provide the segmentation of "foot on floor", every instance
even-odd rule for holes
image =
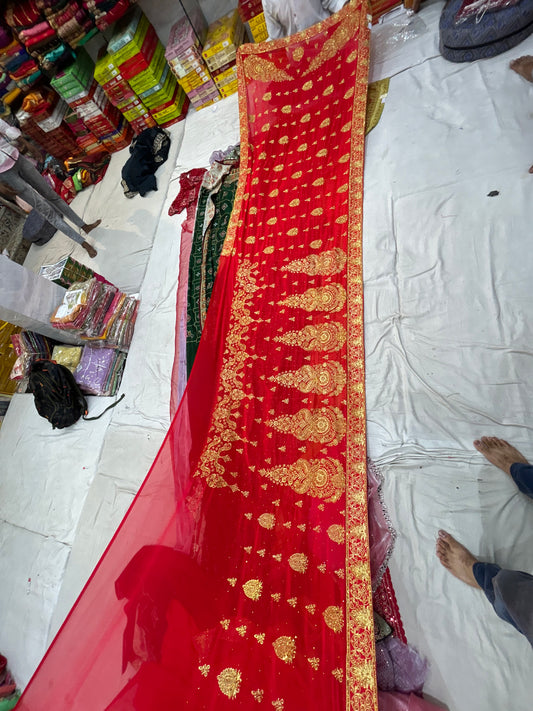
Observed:
[[[473,587],[479,587],[473,574],[473,564],[478,561],[467,549],[444,530],[440,530],[438,534],[436,549],[436,553],[442,565],[450,571],[455,577]]]
[[[504,440],[493,437],[484,437],[473,442],[475,448],[486,457],[486,459],[497,467],[503,470],[506,474],[510,475],[510,468],[513,463],[521,463],[528,464],[528,462],[522,454],[514,447]]]

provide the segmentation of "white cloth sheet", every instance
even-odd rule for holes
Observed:
[[[384,473],[384,495],[398,536],[390,567],[408,639],[431,664],[426,691],[452,711],[529,710],[533,693],[530,646],[519,634],[497,617],[481,593],[455,579],[441,566],[434,553],[437,530],[443,526],[483,559],[532,572],[533,504],[517,493],[511,481],[474,451],[471,440],[484,434],[502,436],[533,458],[533,345],[530,232],[533,221],[533,177],[527,171],[533,160],[533,86],[508,69],[510,59],[533,51],[533,38],[495,59],[466,64],[452,64],[439,57],[437,29],[442,2],[423,2],[416,35],[404,41],[388,41],[395,33],[384,24],[373,28],[371,79],[392,76],[381,122],[367,137],[364,218],[365,326],[369,454]],[[0,434],[0,536],[0,564],[5,572],[0,589],[0,645],[21,684],[25,683],[75,598],[132,499],[168,427],[169,382],[173,356],[175,301],[181,216],[169,218],[165,212],[178,191],[178,175],[189,168],[205,166],[212,151],[238,141],[238,117],[236,96],[186,118],[183,141],[174,140],[168,163],[158,172],[159,192],[127,202],[121,198],[118,177],[126,155],[115,156],[103,184],[79,196],[75,205],[89,221],[102,215],[103,224],[92,240],[100,251],[94,265],[114,283],[141,293],[141,311],[123,382],[124,402],[98,422],[78,424],[66,432],[54,433],[35,412],[30,397],[15,397]],[[28,260],[35,267],[72,249],[72,242],[57,234],[50,244],[49,258],[33,246]]]

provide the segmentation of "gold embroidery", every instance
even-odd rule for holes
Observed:
[[[276,519],[274,515],[269,513],[262,513],[258,518],[258,522],[263,528],[270,529],[274,528]]]
[[[297,603],[297,599],[296,597],[292,597],[292,598],[287,599],[287,603],[293,607],[296,607]]]
[[[323,617],[326,624],[332,630],[337,633],[341,632],[344,627],[344,613],[342,608],[338,606],[329,606],[323,613]]]
[[[312,60],[307,68],[303,73],[305,75],[315,70],[328,60],[336,56],[339,52],[347,43],[351,39],[357,35],[359,20],[357,13],[353,13],[352,16],[346,16],[339,22],[337,27],[332,33],[330,37],[324,42],[321,50]]]
[[[279,189],[276,188],[269,193],[269,197],[277,197],[279,194]]]
[[[316,605],[314,604],[309,604],[305,606],[305,609],[311,614],[315,614],[316,609]]]
[[[318,568],[319,572],[324,573],[326,572],[326,564],[324,563],[317,565],[317,570]]]
[[[325,149],[321,149],[316,153],[316,157],[321,158],[326,156],[328,151],[324,148]]]
[[[304,144],[299,145],[297,149],[298,152],[303,152],[307,150],[307,143],[302,143]]]
[[[210,665],[208,664],[204,664],[206,665],[200,665],[198,668],[201,673],[206,678],[210,670]]]
[[[263,250],[265,254],[271,254],[273,253],[275,249],[273,245],[269,245]]]
[[[294,638],[287,636],[281,636],[272,643],[274,648],[274,650],[279,659],[288,663],[292,663],[296,655],[296,643]]]
[[[333,93],[334,89],[333,85],[329,85],[324,91],[322,95],[325,96],[327,96]]]
[[[348,162],[350,158],[350,154],[344,154],[344,155],[340,157],[338,162],[340,163],[344,163]]]
[[[328,352],[341,350],[346,343],[346,332],[342,325],[335,323],[323,323],[321,324],[305,326],[301,331],[291,331],[274,338],[274,340],[292,346],[297,346],[307,351],[323,351]]]
[[[283,114],[284,113],[287,114],[292,112],[292,107],[290,104],[288,105],[283,106],[281,110]]]
[[[265,633],[256,633],[258,634],[254,634],[254,638],[256,639],[258,643],[262,645],[264,643],[265,637]]]
[[[339,193],[343,193],[348,191],[348,184],[343,184],[342,186],[338,188],[337,192]]]
[[[298,198],[294,198],[289,204],[290,207],[295,207],[299,205],[300,203],[300,199]]]
[[[349,132],[351,129],[351,122],[347,122],[349,123],[344,124],[341,129],[341,132]]]
[[[322,121],[319,127],[322,128],[324,128],[330,125],[331,121],[329,117]]]
[[[318,670],[320,662],[320,659],[316,657],[310,657],[306,659],[308,662],[314,670]]]
[[[351,87],[344,95],[343,97],[344,99],[348,99],[352,97],[354,94],[354,87]]]
[[[246,635],[247,627],[246,625],[242,625],[238,627],[236,627],[236,630],[240,636],[244,637]]]
[[[264,101],[270,101],[272,97],[272,93],[270,92],[266,92],[262,97]]]
[[[302,87],[303,90],[306,91],[310,90],[313,86],[313,82],[314,81],[310,80],[306,82],[305,82]]]
[[[243,589],[246,596],[251,599],[255,601],[261,597],[262,591],[263,586],[261,581],[257,579],[251,579],[242,585]]]
[[[348,221],[348,217],[346,215],[342,215],[335,219],[336,224],[344,224]]]
[[[292,77],[282,69],[277,67],[273,62],[256,56],[249,56],[244,59],[244,69],[247,76],[251,79],[263,82],[278,81],[292,81]]]
[[[303,273],[311,276],[320,275],[331,275],[339,273],[343,270],[346,264],[346,254],[341,248],[333,248],[335,249],[325,251],[318,254],[311,254],[304,258],[293,261],[288,264],[281,267],[281,271],[287,271],[295,273]]]
[[[345,532],[344,527],[338,524],[332,524],[327,530],[328,535],[331,540],[339,544],[343,544],[345,539]]]
[[[235,587],[235,586],[237,582],[237,578],[236,578],[232,577],[234,578],[229,578],[227,579],[230,585],[230,586]]]
[[[312,184],[314,186],[320,186],[324,184],[324,178],[320,177],[320,178],[315,179]]]
[[[224,458],[231,449],[234,441],[238,439],[237,430],[237,413],[245,396],[243,383],[245,364],[249,355],[249,351],[246,336],[249,327],[254,321],[250,314],[250,305],[254,295],[258,288],[252,275],[252,264],[244,261],[237,270],[236,285],[230,315],[230,326],[226,340],[227,344],[223,360],[223,365],[220,376],[219,396],[212,417],[212,423],[208,438],[201,455],[195,476],[202,476],[210,487],[223,487],[228,485],[224,477],[226,470]]]
[[[288,236],[296,236],[298,233],[298,229],[296,228],[291,228],[287,233]]]
[[[319,442],[323,444],[337,444],[344,438],[346,431],[346,422],[342,411],[338,408],[323,407],[312,410],[304,408],[294,414],[281,416],[267,422],[268,425],[281,432],[290,434],[302,441],[308,441]]]
[[[255,700],[260,703],[263,700],[264,692],[261,688],[256,690],[252,690],[251,693]]]
[[[237,695],[240,689],[242,678],[240,671],[234,668],[228,667],[221,672],[217,677],[218,684],[221,692],[229,698],[234,699]]]
[[[283,145],[288,143],[289,141],[289,137],[287,136],[283,136],[279,139],[279,143]]]
[[[284,168],[284,164],[278,164],[273,167],[273,170],[276,172],[281,172]]]
[[[324,363],[312,366],[306,364],[296,371],[291,371],[283,372],[276,376],[270,376],[269,380],[288,387],[294,387],[306,394],[311,392],[326,395],[332,395],[337,396],[342,392],[346,385],[346,374],[344,369],[341,364],[335,361],[326,361]]]
[[[337,312],[341,310],[345,304],[346,300],[346,292],[343,286],[339,284],[331,284],[321,287],[311,288],[301,294],[297,294],[290,296],[283,300],[278,302],[278,304],[303,309],[308,312],[315,311]]]
[[[345,572],[344,569],[338,569],[334,571],[335,573],[339,578],[344,580],[345,576]]]
[[[309,246],[314,249],[319,249],[322,245],[322,240],[318,239],[319,240],[313,240],[313,241],[309,243]]]
[[[284,700],[280,698],[272,702],[272,706],[274,707],[275,711],[283,711],[284,709]]]
[[[269,469],[263,469],[259,471],[260,475],[265,477],[276,483],[290,487],[299,494],[305,494],[331,502],[336,502],[345,491],[345,481],[344,470],[339,461],[329,458],[308,460],[300,459],[292,464],[279,466]]]
[[[304,48],[301,46],[297,46],[299,47],[296,47],[292,55],[294,60],[299,61],[303,58],[304,54]]]
[[[267,220],[267,224],[269,225],[273,225],[277,223],[277,218],[275,215]]]
[[[304,573],[306,572],[308,565],[308,559],[306,555],[302,553],[295,553],[290,556],[288,561],[290,566],[295,572]]]
[[[311,119],[311,114],[309,113],[307,113],[303,115],[301,119],[300,118],[301,123],[306,123],[310,121]]]
[[[268,132],[270,129],[270,123],[267,122],[262,126],[261,131],[264,133]]]
[[[280,593],[275,593],[271,595],[272,599],[276,602],[279,602],[281,598],[281,597]]]
[[[317,207],[319,208],[316,208],[311,211],[311,215],[316,216],[322,215],[324,211],[322,207]]]
[[[332,669],[332,674],[339,683],[342,683],[344,679],[344,673],[342,669],[338,668],[337,668],[333,670]]]
[[[292,174],[291,178],[295,180],[300,179],[298,178],[302,177],[302,171],[296,171],[296,172]]]
[[[223,629],[228,630],[230,625],[230,620],[228,619],[224,619],[220,621],[220,623],[223,628]]]
[[[274,560],[278,561],[276,562],[281,562],[282,558],[282,555],[280,554],[273,554],[272,556]]]

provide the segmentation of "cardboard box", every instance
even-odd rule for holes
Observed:
[[[235,36],[238,26],[242,24],[237,8],[216,21],[209,26],[205,43],[202,55],[206,60],[216,54],[223,51],[234,44]]]

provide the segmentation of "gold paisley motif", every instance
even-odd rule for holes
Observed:
[[[270,92],[266,92],[262,97],[264,101],[270,101],[272,97],[272,93]]]
[[[344,627],[344,612],[342,608],[338,606],[329,606],[323,613],[323,617],[325,622],[327,626],[335,632],[338,633],[342,631]]]
[[[295,639],[289,636],[280,636],[272,643],[276,656],[281,660],[288,663],[292,663],[296,655],[296,644]]]
[[[354,87],[352,87],[344,94],[343,98],[346,99],[348,99],[352,97],[354,94]]]
[[[327,529],[327,533],[330,539],[336,543],[343,544],[345,540],[345,531],[344,526],[337,524],[333,524]]]
[[[341,350],[344,346],[346,342],[346,330],[341,324],[335,323],[323,323],[321,324],[311,325],[305,326],[301,331],[291,331],[279,336],[275,337],[275,341],[283,343],[287,345],[299,347],[306,351],[329,352]]]
[[[314,81],[310,80],[306,82],[305,82],[302,87],[303,90],[306,91],[310,90],[313,86],[313,82]]]
[[[304,54],[304,48],[301,46],[297,46],[293,52],[293,58],[295,61],[299,61],[303,58]]]
[[[282,271],[288,271],[294,273],[303,273],[311,276],[320,275],[331,275],[339,273],[345,268],[347,258],[346,254],[341,248],[335,248],[318,254],[312,254],[307,257],[293,261],[282,267]]]
[[[261,581],[257,579],[251,579],[242,585],[243,589],[246,596],[254,601],[260,599],[262,592],[262,588],[263,586]]]
[[[323,363],[315,365],[305,365],[295,371],[288,371],[269,377],[269,381],[288,387],[292,387],[306,394],[311,393],[315,393],[327,396],[337,396],[343,391],[346,385],[346,375],[345,370],[341,364],[335,361],[327,361]]]
[[[291,201],[290,200],[289,206],[291,207],[295,207],[299,205],[300,205],[300,199],[298,198],[296,198]]]
[[[284,165],[282,164],[278,164],[272,169],[276,172],[280,172],[284,169]]]
[[[318,216],[322,215],[324,211],[322,207],[317,207],[311,211],[311,215],[314,216]]]
[[[277,217],[275,216],[273,217],[272,217],[267,220],[267,224],[269,225],[273,225],[277,223]]]
[[[229,698],[232,699],[236,698],[239,691],[242,679],[241,672],[234,668],[228,667],[221,672],[217,677],[218,684],[221,692]]]
[[[314,186],[319,186],[323,185],[325,181],[323,177],[322,177],[315,179],[312,184]]]
[[[307,143],[302,143],[304,144],[299,145],[297,149],[298,152],[303,152],[307,150]]]
[[[275,188],[277,189],[273,189],[269,194],[269,197],[277,197],[279,194],[279,189]]]
[[[301,294],[292,295],[278,302],[279,305],[284,305],[296,308],[300,308],[308,312],[318,311],[333,312],[338,312],[344,307],[346,300],[346,292],[343,286],[339,284],[331,284],[321,287],[311,288]]]
[[[344,469],[339,461],[331,458],[310,459],[300,459],[292,464],[278,466],[270,469],[260,469],[259,474],[278,484],[289,487],[299,494],[306,494],[314,498],[319,498],[328,502],[335,502],[341,497],[345,490],[345,478]]]
[[[307,68],[303,73],[303,75],[309,74],[315,70],[328,60],[336,56],[339,52],[353,37],[357,36],[359,29],[359,18],[356,12],[349,15],[345,15],[342,21],[339,22],[337,28],[333,31],[331,35],[324,43],[321,50],[312,60]]]
[[[271,246],[268,246],[263,250],[265,254],[271,254],[273,253],[275,249],[273,245],[269,245]]]
[[[322,245],[322,240],[318,239],[319,240],[314,240],[308,244],[313,249],[319,249]]]
[[[307,114],[303,115],[301,119],[300,118],[301,123],[306,123],[310,121],[311,119],[311,114],[309,113],[305,113]]]
[[[300,179],[298,178],[302,177],[302,171],[296,171],[296,172],[292,174],[291,178],[295,180]]]
[[[327,96],[333,93],[334,89],[333,85],[331,84],[325,89],[322,95],[325,96]]]
[[[348,162],[350,158],[350,154],[348,153],[340,157],[338,162],[340,163],[344,163]]]
[[[324,148],[325,149],[320,149],[316,154],[317,157],[321,158],[326,156],[328,151]]]
[[[282,112],[283,113],[288,114],[292,112],[292,107],[289,103],[288,105],[284,105],[281,110]]]
[[[308,565],[308,560],[307,556],[303,553],[295,553],[290,556],[288,560],[290,566],[293,571],[300,573],[305,573],[307,569]]]
[[[245,58],[244,63],[244,69],[247,76],[251,79],[263,82],[280,81],[292,81],[292,77],[287,72],[282,69],[277,67],[274,63],[266,59],[252,55]]]
[[[344,224],[348,221],[348,217],[346,215],[342,215],[335,219],[336,224]]]
[[[302,441],[309,441],[336,445],[344,438],[346,431],[346,421],[342,412],[339,408],[324,407],[313,410],[304,408],[294,414],[281,416],[267,422],[266,424],[283,433],[292,435]]]
[[[270,529],[274,528],[276,520],[275,515],[268,513],[262,513],[258,518],[258,522],[262,527],[266,529]]]
[[[290,236],[296,236],[298,233],[298,228],[292,228],[287,231],[287,235]]]
[[[319,127],[322,128],[324,128],[330,125],[331,121],[329,117],[322,121]]]
[[[288,143],[289,141],[289,137],[285,135],[280,138],[278,142],[283,145]]]

